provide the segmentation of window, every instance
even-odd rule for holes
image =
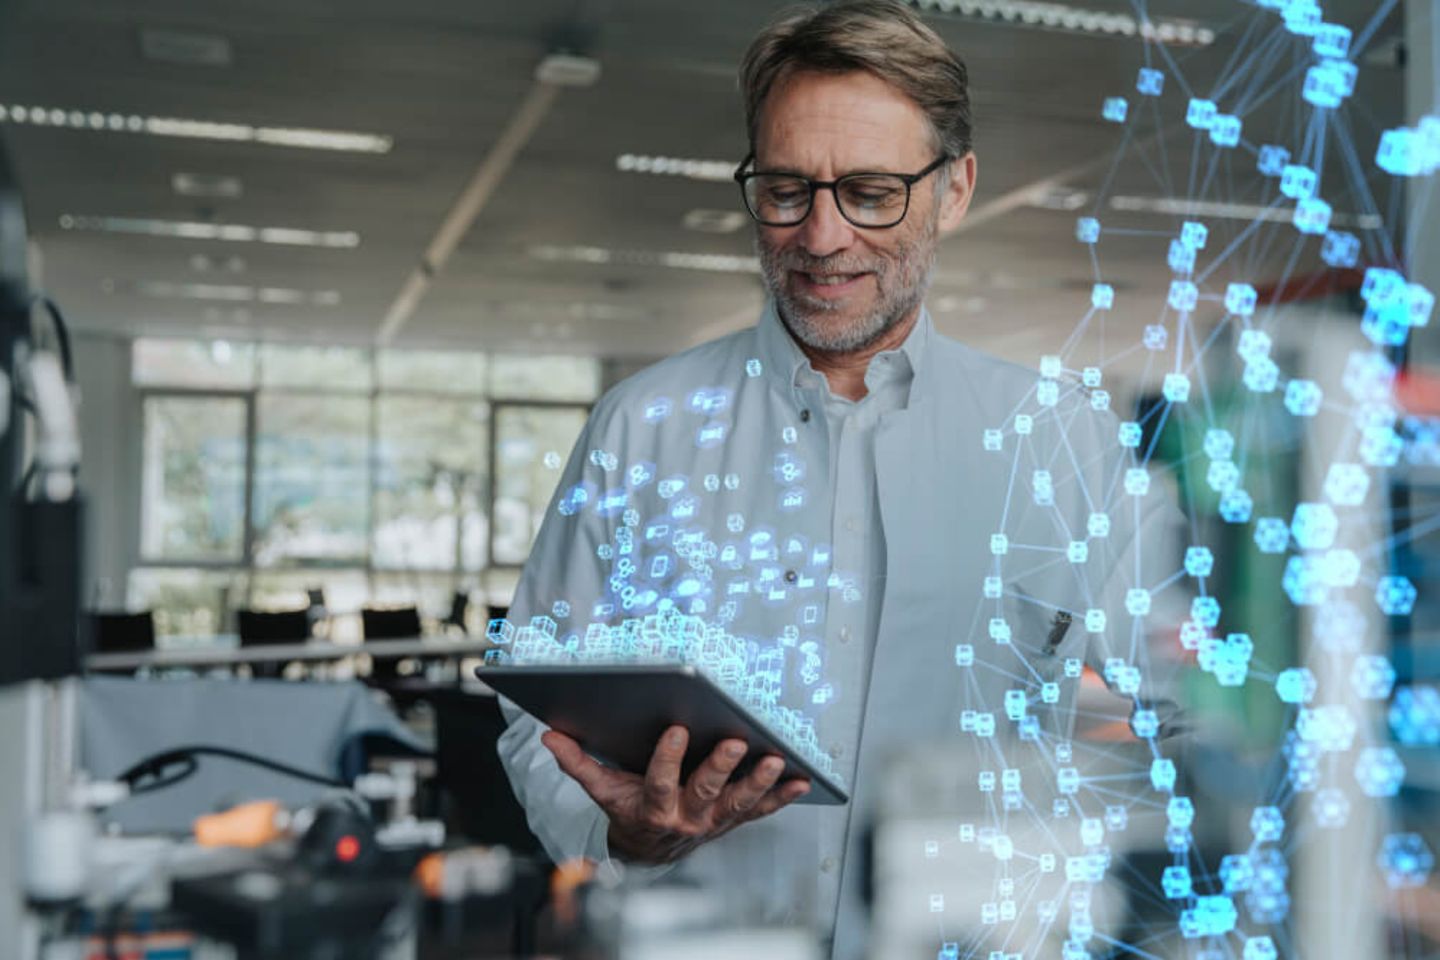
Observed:
[[[245,533],[246,400],[234,397],[151,396],[144,401],[143,463],[141,514],[141,554],[146,560],[191,561],[241,561]]]
[[[428,617],[447,614],[453,591],[481,586],[503,599],[526,557],[559,477],[557,463],[567,457],[599,389],[599,362],[570,356],[505,356],[458,350],[390,349],[142,338],[132,345],[133,381],[145,390],[140,562],[128,581],[130,604],[155,610],[160,634],[203,635],[231,629],[233,609],[296,607],[309,587],[325,587],[335,629],[347,637],[359,630],[354,613],[365,602],[418,602]]]
[[[522,564],[527,556],[559,478],[560,469],[585,424],[587,412],[584,408],[535,406],[502,404],[496,407],[495,421],[496,441],[495,445],[494,560],[501,564]]]
[[[475,571],[485,567],[489,524],[484,508],[488,492],[488,405],[481,401],[383,395],[378,402],[375,492],[374,563],[377,568],[394,569]]]
[[[363,563],[367,548],[369,517],[369,469],[370,401],[362,397],[272,393],[258,397],[255,449],[254,560],[261,567],[285,563]]]

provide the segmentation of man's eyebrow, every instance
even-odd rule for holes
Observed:
[[[886,164],[876,164],[878,165],[856,167],[837,174],[835,179],[858,174],[892,174],[901,175],[906,171],[888,169]],[[809,179],[817,179],[798,169],[781,165],[770,167],[761,165],[756,160],[753,169],[758,173],[791,175]]]

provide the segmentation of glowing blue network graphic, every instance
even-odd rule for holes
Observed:
[[[1395,566],[1395,549],[1430,528],[1388,529],[1387,470],[1440,464],[1440,424],[1402,412],[1393,396],[1401,347],[1433,318],[1434,293],[1409,279],[1379,198],[1440,170],[1440,115],[1381,133],[1374,157],[1360,156],[1348,109],[1362,78],[1354,62],[1392,6],[1384,3],[1359,32],[1328,22],[1315,0],[1236,2],[1235,48],[1220,76],[1190,77],[1165,46],[1147,40],[1132,89],[1105,96],[1096,121],[1117,128],[1115,165],[1072,235],[1094,272],[1073,333],[1034,367],[1028,392],[998,422],[953,425],[982,469],[1008,478],[1007,494],[977,550],[985,568],[955,565],[954,590],[977,597],[974,623],[947,624],[945,662],[930,665],[937,683],[961,691],[950,737],[966,753],[965,788],[953,822],[915,851],[925,861],[959,853],[987,892],[971,899],[927,891],[922,908],[934,916],[939,960],[1178,955],[1259,960],[1296,954],[1295,857],[1320,834],[1354,830],[1364,806],[1384,806],[1408,783],[1403,749],[1440,746],[1440,688],[1402,676],[1373,641],[1389,619],[1411,616],[1420,600],[1415,583]],[[517,663],[634,660],[694,663],[742,700],[821,769],[841,778],[853,771],[822,747],[828,716],[857,695],[827,664],[827,622],[871,593],[856,558],[804,532],[829,528],[830,491],[811,484],[819,470],[793,425],[731,457],[742,425],[731,421],[737,389],[766,372],[759,357],[679,393],[644,398],[639,422],[659,438],[641,449],[676,449],[675,463],[624,462],[622,447],[577,449],[554,507],[561,519],[602,521],[592,542],[595,590],[577,592],[526,623],[491,622],[492,659]],[[1284,721],[1271,762],[1262,768],[1222,851],[1205,831],[1214,822],[1175,743],[1192,724],[1178,706],[1195,695],[1263,700]],[[1360,308],[1334,371],[1298,364],[1286,283],[1325,271],[1352,271]],[[1435,857],[1423,837],[1383,818],[1354,879],[1399,894],[1431,882]],[[1169,229],[1137,229],[1111,204],[1120,170],[1143,170],[1164,193]],[[1103,268],[1107,244],[1150,243],[1156,268],[1171,275],[1158,294],[1138,293]],[[1257,570],[1273,570],[1274,595],[1259,603],[1218,599]],[[1121,407],[1106,385],[1122,369],[1129,388],[1138,364],[1147,402]],[[1307,448],[1300,478],[1277,477],[1275,448]],[[1275,637],[1288,624],[1309,634],[1311,654],[1300,663]],[[1099,718],[1087,675],[1102,681],[1118,711]],[[1166,136],[1185,129],[1190,149],[1166,153]],[[1138,847],[1161,853],[1163,862],[1130,858]],[[764,504],[755,517],[726,504]],[[1118,715],[1125,737],[1101,732]],[[1132,905],[1116,914],[1114,889]]]

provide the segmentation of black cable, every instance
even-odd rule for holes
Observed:
[[[191,776],[198,768],[198,756],[218,756],[250,764],[300,780],[334,788],[346,789],[348,785],[335,779],[287,765],[261,756],[230,748],[204,745],[190,745],[158,753],[137,763],[119,775],[117,779],[128,784],[132,794],[144,793],[169,787]],[[163,776],[165,769],[178,765],[183,769],[178,773]],[[154,782],[145,783],[146,778],[155,777]]]
[[[59,350],[64,377],[67,383],[74,383],[73,360],[70,337],[67,324],[59,307],[52,299],[47,296],[42,295],[36,298],[36,302],[42,306],[51,319]]]

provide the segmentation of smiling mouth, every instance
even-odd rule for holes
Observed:
[[[846,285],[867,275],[865,272],[855,273],[812,273],[801,271],[795,271],[795,275],[809,285],[820,287],[838,287]]]

